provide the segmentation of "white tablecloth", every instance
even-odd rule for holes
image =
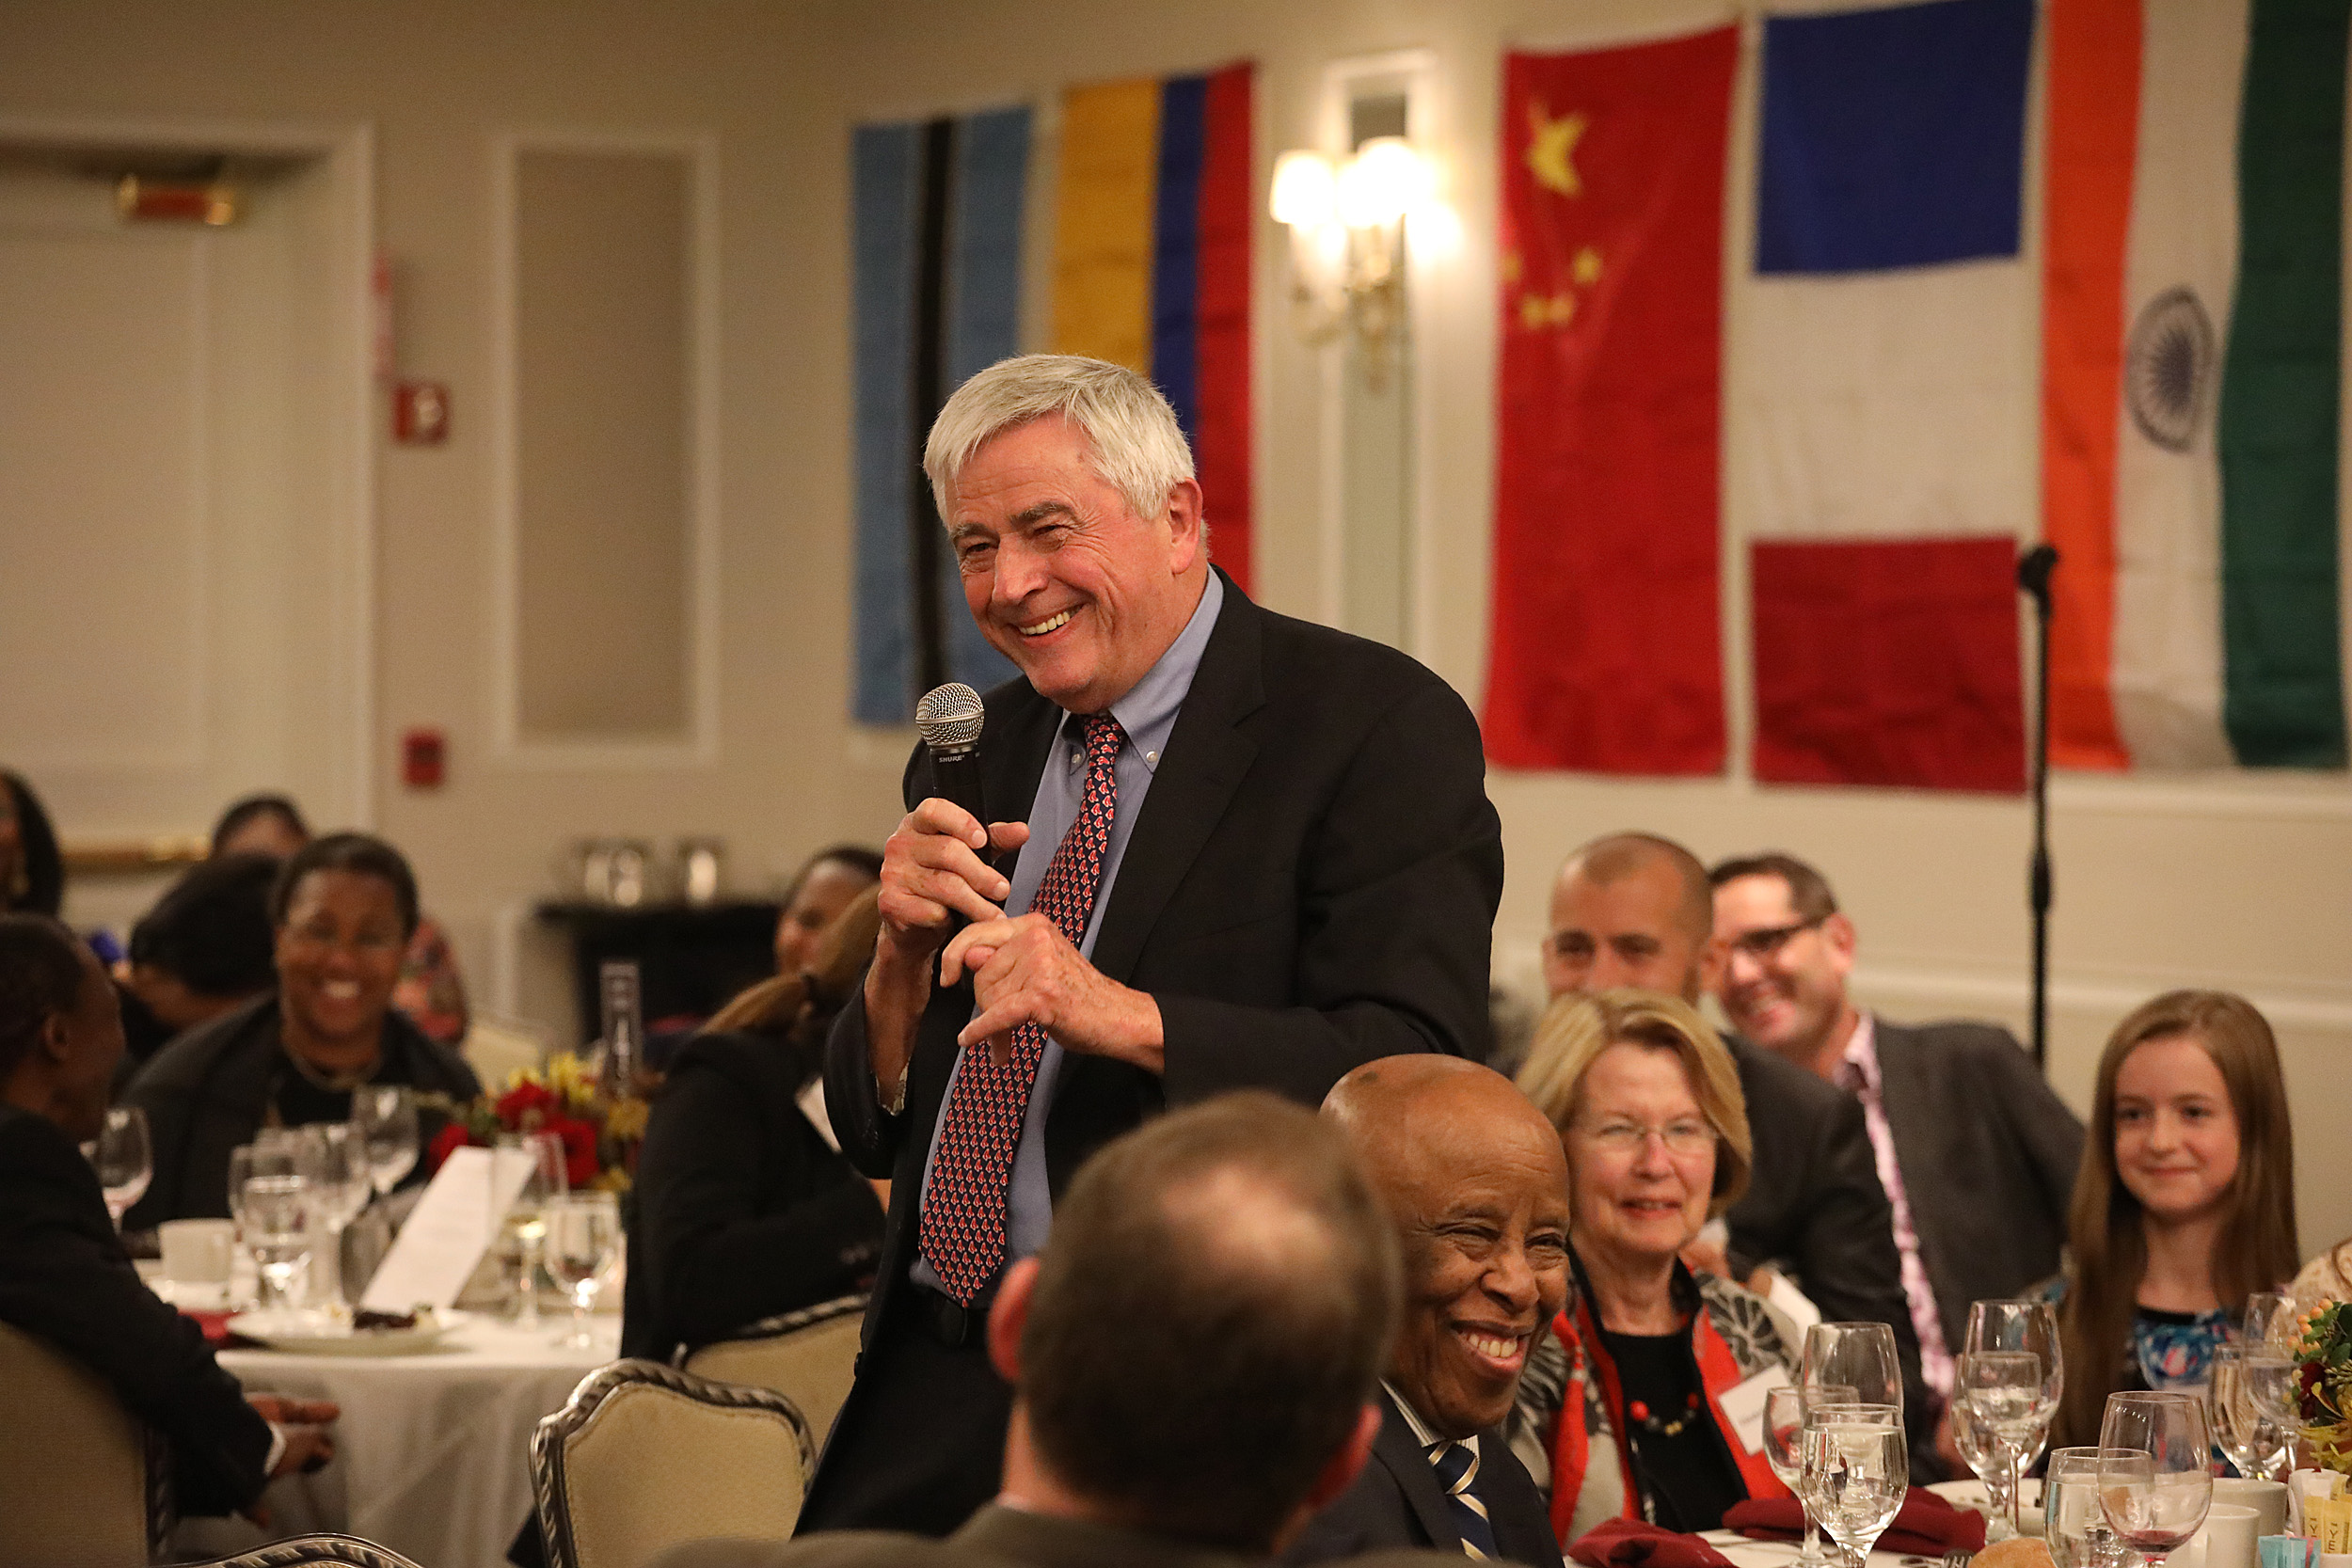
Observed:
[[[497,1568],[532,1506],[528,1463],[529,1439],[539,1418],[561,1408],[583,1375],[617,1354],[618,1319],[607,1314],[594,1319],[596,1345],[587,1350],[563,1349],[551,1342],[568,1329],[568,1314],[548,1313],[535,1330],[476,1316],[455,1326],[441,1351],[421,1355],[380,1357],[319,1356],[258,1350],[225,1351],[218,1359],[249,1391],[331,1400],[341,1404],[337,1459],[318,1475],[274,1481],[263,1497],[274,1518],[266,1536],[244,1521],[189,1521],[178,1540],[193,1549],[223,1555],[277,1536],[316,1529],[342,1529],[393,1548],[428,1568]]]
[[[1739,1568],[1788,1568],[1802,1550],[1798,1543],[1756,1541],[1726,1530],[1704,1532],[1702,1537]],[[1942,1557],[1929,1558],[1875,1550],[1867,1559],[1866,1568],[1941,1568]]]

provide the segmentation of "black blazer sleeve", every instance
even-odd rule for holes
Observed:
[[[173,1454],[175,1482],[183,1513],[225,1514],[250,1502],[262,1490],[271,1437],[266,1422],[246,1402],[237,1381],[218,1366],[196,1324],[159,1300],[140,1280],[113,1230],[96,1178],[61,1132],[41,1118],[19,1112],[0,1121],[0,1319],[49,1340],[110,1382],[127,1407],[167,1437]]]
[[[883,1213],[874,1193],[820,1138],[780,1083],[769,1083],[745,1057],[775,1048],[763,1041],[721,1037],[696,1040],[677,1063],[655,1102],[640,1157],[636,1186],[641,1262],[650,1273],[650,1324],[629,1324],[630,1353],[665,1359],[677,1343],[705,1344],[757,1320],[846,1293],[874,1271]]]

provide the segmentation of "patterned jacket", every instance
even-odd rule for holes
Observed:
[[[1610,1517],[1650,1518],[1655,1503],[1627,1483],[1633,1472],[1615,1370],[1602,1352],[1581,1264],[1577,1266],[1579,1291],[1550,1327],[1532,1343],[1508,1429],[1512,1448],[1548,1495],[1553,1528],[1564,1547]],[[1787,1494],[1763,1454],[1747,1452],[1722,1408],[1721,1397],[1744,1381],[1777,1365],[1794,1378],[1796,1366],[1761,1298],[1708,1273],[1692,1274],[1677,1261],[1672,1289],[1676,1305],[1690,1325],[1692,1351],[1712,1418],[1751,1497]]]

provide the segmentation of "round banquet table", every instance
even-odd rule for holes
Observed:
[[[265,1540],[313,1530],[342,1530],[392,1548],[430,1568],[498,1568],[532,1507],[528,1457],[531,1435],[540,1418],[561,1408],[582,1377],[617,1354],[618,1315],[592,1318],[593,1347],[566,1349],[552,1342],[568,1330],[569,1313],[548,1312],[538,1327],[524,1329],[481,1314],[464,1318],[432,1354],[390,1356],[335,1356],[242,1349],[222,1352],[217,1359],[251,1392],[331,1400],[341,1404],[336,1460],[316,1475],[286,1477],[272,1482],[262,1497],[273,1518],[266,1534],[245,1520],[187,1520],[174,1539],[182,1548],[217,1556],[246,1550]]]

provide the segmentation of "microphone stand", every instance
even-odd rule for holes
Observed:
[[[2029,768],[2029,793],[2032,810],[2032,835],[2028,894],[2032,926],[2030,1022],[2030,1049],[2037,1069],[2046,1069],[2048,930],[2053,884],[2048,838],[2049,647],[2053,602],[2050,582],[2059,558],[2055,546],[2043,543],[2024,553],[2017,563],[2019,589],[2032,597],[2036,615],[2036,698],[2034,706]]]

